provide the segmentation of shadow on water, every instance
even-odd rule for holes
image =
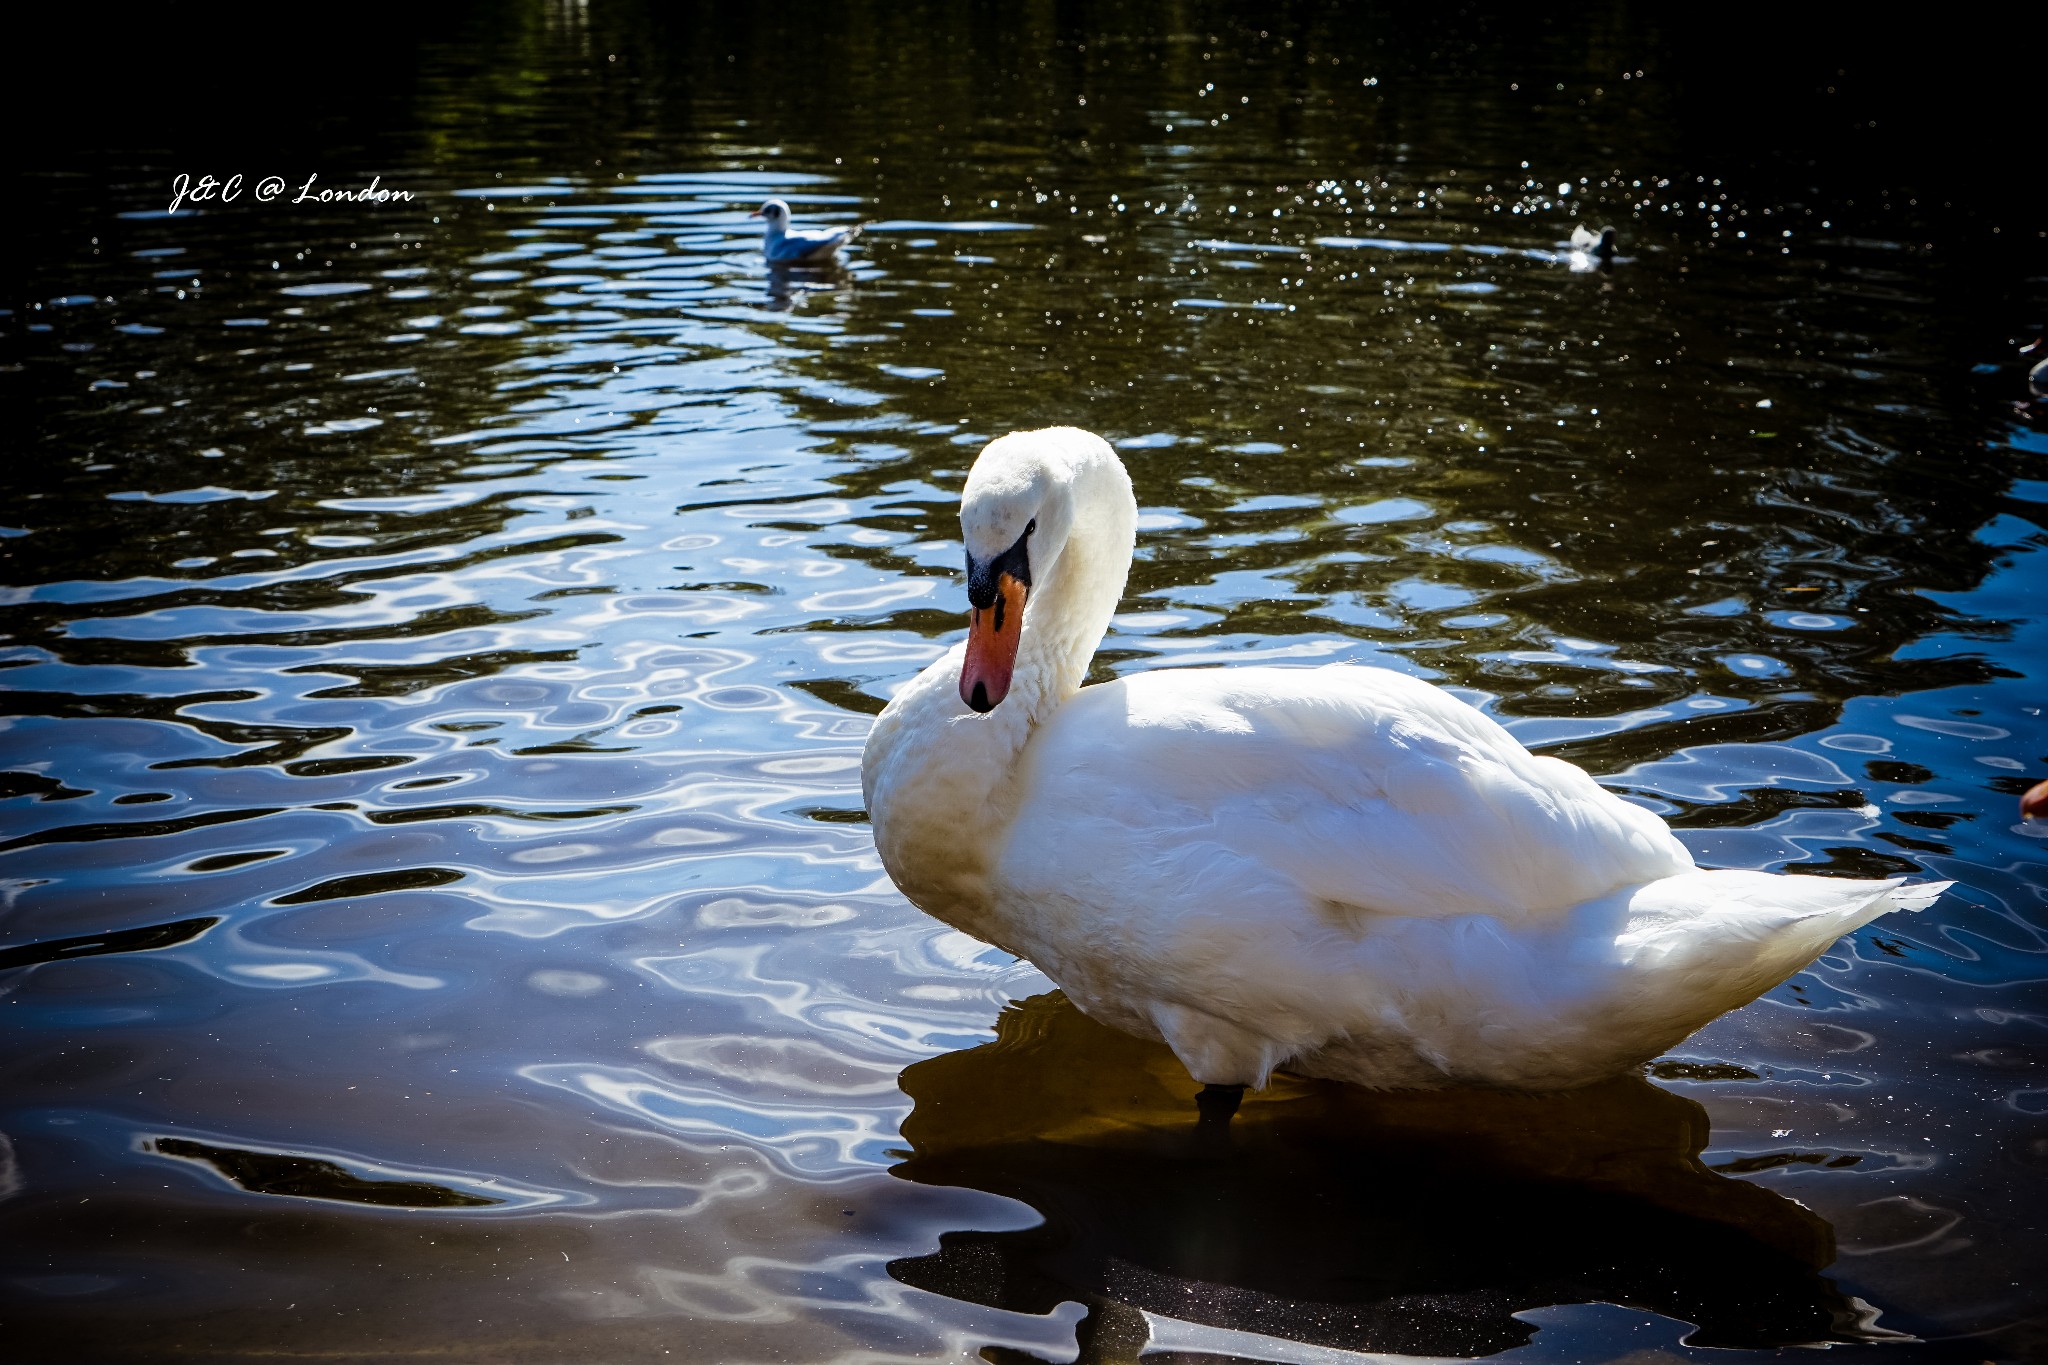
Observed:
[[[219,916],[202,916],[168,923],[143,926],[131,929],[15,945],[0,949],[0,971],[42,963],[99,955],[151,951],[175,946],[191,941],[219,922]]]
[[[151,1142],[149,1149],[162,1156],[205,1163],[237,1187],[256,1193],[401,1208],[472,1208],[493,1206],[501,1201],[423,1181],[368,1180],[356,1175],[334,1161],[283,1153],[264,1152],[215,1145],[184,1138],[160,1137]]]
[[[1819,1273],[1836,1255],[1830,1224],[1793,1200],[1704,1167],[1709,1118],[1700,1104],[1631,1077],[1555,1097],[1479,1092],[1379,1092],[1283,1076],[1246,1099],[1227,1135],[1196,1128],[1193,1083],[1167,1049],[1104,1029],[1052,992],[1005,1011],[994,1042],[912,1065],[901,1080],[917,1106],[902,1128],[913,1150],[895,1174],[918,1183],[978,1188],[1029,1203],[1046,1221],[1025,1230],[949,1232],[935,1254],[893,1261],[889,1272],[907,1284],[967,1301],[1038,1315],[1075,1298],[1094,1307],[1082,1339],[1132,1337],[1134,1309],[1336,1348],[1434,1355],[1486,1355],[1525,1343],[1536,1329],[1514,1315],[1550,1304],[1604,1302],[1641,1308],[1698,1325],[1690,1344],[1758,1348],[1893,1338],[1870,1310]]]

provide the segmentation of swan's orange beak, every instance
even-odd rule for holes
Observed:
[[[973,609],[966,655],[960,682],[961,700],[978,713],[987,713],[1003,700],[1009,690],[1021,633],[1028,585],[1006,572],[997,574],[995,599],[989,607]]]

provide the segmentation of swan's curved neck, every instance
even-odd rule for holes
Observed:
[[[1099,476],[1086,482],[1108,484],[1093,498],[1088,488],[1077,488],[1073,527],[1055,563],[1039,579],[1027,600],[1019,651],[1009,695],[989,718],[1009,710],[1026,724],[1018,743],[1077,692],[1122,596],[1134,546],[1135,506],[1119,466],[1113,479]]]
[[[1019,759],[1034,732],[1077,692],[1123,592],[1135,539],[1136,507],[1127,476],[1109,446],[1090,436],[1091,447],[1066,451],[1056,467],[1048,463],[1046,479],[1071,510],[1067,533],[1050,561],[1034,568],[1010,688],[1003,701],[985,715],[968,710],[958,693],[964,646],[927,668],[890,703],[870,735],[863,761],[863,782],[879,850],[892,876],[912,900],[960,927],[989,938],[987,885],[1016,811]]]

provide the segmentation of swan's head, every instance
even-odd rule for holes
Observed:
[[[961,516],[972,617],[967,652],[959,687],[961,699],[976,712],[990,712],[1007,695],[1023,630],[1025,605],[1035,582],[1043,585],[1058,565],[1072,535],[1085,491],[1080,486],[1107,464],[1123,486],[1122,500],[1129,502],[1128,482],[1113,452],[1099,437],[1073,427],[1008,434],[987,445],[971,469],[962,495]]]
[[[790,209],[786,202],[779,199],[772,198],[765,201],[758,210],[748,216],[763,218],[770,230],[779,229],[786,229],[790,219]]]

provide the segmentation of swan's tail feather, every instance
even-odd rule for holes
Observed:
[[[1673,1043],[1719,1014],[1750,1002],[1809,965],[1843,936],[1894,910],[1920,910],[1933,902],[1951,883],[1904,884],[1904,880],[1854,880],[1736,871],[1696,871],[1650,883],[1627,894],[1627,926],[1613,941],[1622,958],[1624,986],[1618,1012],[1630,1026]]]
[[[1640,886],[1627,895],[1628,927],[1621,940],[1652,957],[1724,959],[1772,945],[1804,951],[1808,961],[1841,936],[1894,910],[1922,910],[1953,884],[1948,881],[1907,885],[1903,879],[1853,880],[1739,871],[1693,871]]]
[[[1930,905],[1954,884],[1951,880],[1936,882],[1912,884],[1896,883],[1890,894],[1889,909],[1915,911],[1923,909]]]

